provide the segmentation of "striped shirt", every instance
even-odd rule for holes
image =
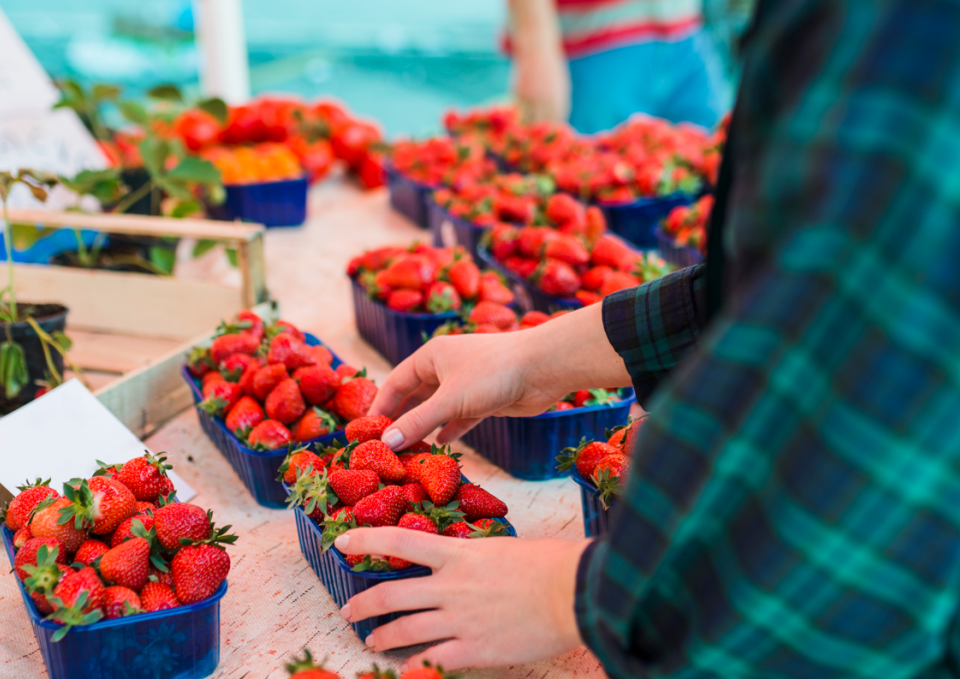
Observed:
[[[626,45],[655,40],[675,41],[686,38],[701,26],[701,0],[557,0],[559,18],[564,47],[567,56],[573,58]]]

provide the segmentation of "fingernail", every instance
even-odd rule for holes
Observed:
[[[343,618],[349,620],[350,616],[350,604],[348,603],[341,608],[340,613]]]
[[[389,429],[382,435],[382,442],[395,451],[401,448],[404,443],[404,435],[399,429],[393,428],[394,429]]]
[[[342,551],[346,549],[349,543],[350,538],[349,534],[344,534],[335,539],[334,545],[338,550]]]
[[[368,647],[372,648],[374,645],[374,641],[373,634],[369,635],[368,635],[364,642]]]

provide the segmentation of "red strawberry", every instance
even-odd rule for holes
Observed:
[[[366,469],[344,469],[332,473],[329,478],[329,485],[342,503],[349,506],[354,506],[359,501],[375,492],[379,489],[380,479],[374,471]]]
[[[562,193],[555,193],[548,200],[545,207],[545,211],[548,218],[551,222],[557,225],[563,224],[571,220],[574,220],[586,222],[586,208],[574,198],[568,194]]]
[[[605,508],[608,508],[612,497],[621,495],[625,484],[630,465],[630,457],[619,453],[615,453],[603,457],[597,464],[592,474],[593,481],[600,492],[600,498]]]
[[[158,508],[153,502],[139,501],[137,503],[137,514],[151,514]]]
[[[286,425],[295,421],[305,412],[306,408],[299,386],[294,379],[288,378],[277,385],[266,398],[265,407],[268,418]]]
[[[255,392],[253,386],[253,381],[257,373],[263,365],[259,361],[250,364],[245,370],[237,382],[244,394],[251,397],[255,397]]]
[[[338,390],[331,403],[331,408],[344,420],[349,422],[366,415],[377,393],[377,387],[373,382],[364,377],[356,377],[343,384]]]
[[[450,524],[443,530],[443,536],[467,539],[470,538],[475,529],[467,523],[463,521]]]
[[[226,578],[230,569],[230,559],[225,550],[212,544],[199,544],[182,547],[173,559],[171,565],[177,597],[181,603],[188,605],[202,601],[212,596]]]
[[[212,372],[205,375],[202,379],[202,392],[204,399],[208,396],[216,383],[225,381],[225,378],[218,372]]]
[[[157,582],[166,586],[172,590],[174,586],[172,574],[169,570],[169,565],[167,565],[167,571],[159,571],[152,563],[148,572],[148,580],[152,582]]]
[[[143,456],[132,459],[123,465],[117,475],[117,480],[124,484],[132,493],[137,501],[154,503],[164,489],[164,480],[167,471],[173,467],[166,463],[166,459],[161,452],[161,457],[156,457],[147,451]]]
[[[500,279],[494,272],[489,272],[484,274],[481,279],[478,300],[491,302],[503,305],[509,305],[513,303],[515,299],[515,295]]]
[[[600,265],[604,265],[614,269],[619,268],[620,264],[624,257],[629,256],[630,252],[626,245],[621,241],[611,236],[604,236],[595,242],[591,255],[591,263],[595,266]]]
[[[382,489],[360,500],[354,507],[353,512],[359,525],[382,526],[395,526],[406,509],[406,498],[400,486],[387,486]]]
[[[327,403],[335,394],[341,383],[341,376],[328,365],[319,364],[312,366],[301,368],[294,372],[293,377],[299,384],[302,393],[307,402],[313,405],[321,405]]]
[[[413,444],[409,447],[402,451],[402,453],[411,453],[415,454],[422,453],[429,453],[432,449],[431,444],[424,441],[420,441]]]
[[[29,540],[16,554],[14,558],[14,568],[21,581],[26,580],[30,575],[23,567],[28,566],[38,566],[38,553],[41,547],[45,547],[46,553],[51,555],[55,549],[54,561],[59,564],[66,565],[68,556],[63,544],[59,539],[49,537],[45,538],[35,537]]]
[[[475,263],[466,258],[460,258],[451,265],[446,272],[446,277],[462,299],[471,300],[475,298],[479,293],[480,289],[480,271]]]
[[[590,262],[590,254],[580,241],[575,236],[563,234],[557,235],[557,237],[546,242],[542,250],[542,256],[559,260],[573,266],[578,266]]]
[[[323,662],[319,665],[315,663],[309,649],[303,649],[304,655],[302,659],[298,656],[294,658],[292,662],[286,664],[285,667],[289,674],[291,679],[342,679],[339,675],[334,672],[328,671],[323,669]]]
[[[154,518],[154,529],[160,543],[168,550],[175,551],[181,548],[181,538],[197,542],[201,541],[209,537],[211,533],[211,525],[209,513],[195,505],[187,503],[171,503],[158,509]]]
[[[318,408],[309,408],[290,430],[293,440],[299,443],[305,443],[325,436],[336,430],[337,424],[334,418],[328,413]]]
[[[494,210],[498,219],[503,221],[520,223],[521,224],[528,223],[533,220],[536,209],[536,203],[531,199],[508,194],[499,194],[494,197]]]
[[[582,277],[582,284],[585,289],[589,291],[599,291],[607,277],[614,272],[614,269],[606,265],[601,265],[590,268]]]
[[[57,641],[65,635],[74,624],[89,624],[102,618],[102,609],[104,602],[104,586],[95,570],[88,566],[78,571],[66,573],[55,587],[50,601],[56,608],[50,619],[65,625],[53,635],[53,640]]]
[[[406,507],[407,511],[413,511],[415,505],[421,504],[430,498],[419,483],[406,483],[401,486],[404,493],[407,503]]]
[[[423,464],[420,482],[434,504],[440,506],[448,504],[454,496],[460,483],[461,475],[459,464],[455,458],[443,453],[431,455]]]
[[[260,340],[264,334],[264,324],[262,319],[255,313],[248,310],[237,312],[236,321],[236,326],[242,332],[253,336]]]
[[[607,276],[598,294],[601,298],[621,290],[635,287],[640,285],[640,281],[631,275],[622,272],[616,271]]]
[[[407,288],[417,290],[423,290],[436,279],[437,267],[432,258],[422,255],[409,255],[404,257],[395,259],[384,271],[384,280],[392,288]]]
[[[547,227],[525,227],[519,231],[518,249],[521,254],[527,257],[534,258],[539,257],[546,242],[560,237],[561,235],[554,230]]]
[[[74,521],[68,521],[64,523],[59,523],[61,510],[71,506],[72,502],[64,496],[55,500],[49,505],[36,512],[30,522],[29,526],[34,539],[39,538],[57,538],[62,546],[65,555],[73,555],[87,538],[87,531],[81,528],[77,528]]]
[[[389,309],[403,313],[413,313],[419,311],[424,299],[423,293],[418,290],[404,288],[392,290],[387,298],[387,306]]]
[[[360,371],[350,365],[342,363],[335,368],[335,372],[340,376],[342,380],[359,376],[365,376],[366,370]]]
[[[572,404],[566,401],[559,401],[549,408],[547,412],[556,411],[572,410],[574,407]]]
[[[202,408],[209,414],[217,416],[222,416],[228,412],[243,395],[243,391],[239,384],[224,380],[214,383],[206,394],[204,399],[198,406]]]
[[[100,571],[105,581],[137,591],[141,589],[147,581],[150,552],[150,544],[146,538],[134,537],[109,550],[101,558],[99,564]]]
[[[605,232],[607,228],[606,220],[602,211],[596,206],[589,206],[586,212],[586,236],[589,242],[596,242]]]
[[[252,380],[253,395],[262,402],[266,399],[269,394],[279,383],[288,378],[288,374],[285,366],[281,363],[277,363],[261,367],[255,374]]]
[[[541,290],[546,294],[558,297],[572,297],[581,286],[581,281],[579,276],[569,264],[556,259],[546,259],[535,272],[533,279]]]
[[[187,359],[187,366],[188,370],[193,377],[201,378],[216,368],[211,358],[209,348],[196,346],[192,348],[188,354]]]
[[[598,303],[602,301],[602,297],[596,293],[585,290],[578,290],[574,295],[577,300],[585,307]]]
[[[427,290],[425,306],[428,312],[438,314],[450,311],[455,311],[460,309],[462,305],[461,297],[456,288],[449,283],[439,281],[430,285]]]
[[[410,512],[403,515],[398,522],[398,527],[427,533],[436,535],[440,533],[435,521],[423,514]],[[400,570],[413,565],[411,562],[392,556],[388,558],[388,563],[393,570]]]
[[[369,415],[355,419],[346,425],[344,432],[348,441],[362,443],[372,440],[379,440],[382,436],[384,432],[393,422],[390,418],[380,415]]]
[[[307,468],[311,468],[311,472],[320,472],[325,466],[324,461],[316,454],[308,450],[298,450],[290,453],[284,461],[279,469],[285,483],[292,486],[296,482],[297,478],[301,473],[306,473]]]
[[[50,480],[42,481],[38,478],[34,484],[29,484],[17,488],[22,491],[10,502],[5,512],[5,521],[8,528],[12,531],[16,531],[29,523],[30,515],[36,506],[48,498],[58,499],[59,494],[56,490],[48,486]]]
[[[452,679],[452,676],[444,672],[441,666],[432,666],[428,661],[424,661],[423,667],[411,669],[404,672],[400,679]]]
[[[542,324],[551,319],[546,313],[539,311],[533,310],[524,314],[520,320],[521,326],[534,327]]]
[[[306,340],[304,333],[291,323],[283,320],[279,320],[271,326],[272,330],[275,335],[285,334],[289,334],[291,335],[300,342],[305,342]]]
[[[605,404],[612,403],[615,399],[614,395],[603,389],[592,389],[588,390],[581,390],[574,393],[573,402],[574,407],[578,408],[586,406]]]
[[[289,333],[282,333],[272,339],[266,358],[268,364],[283,364],[288,370],[292,370],[314,364],[317,359],[306,343]]]
[[[145,584],[139,595],[142,603],[143,611],[147,613],[171,609],[181,606],[181,604],[173,590],[167,585],[152,581]]]
[[[506,329],[518,321],[515,312],[508,307],[492,302],[482,301],[476,305],[469,315],[469,321],[476,324],[488,324],[493,325],[501,329]]]
[[[330,350],[326,347],[322,345],[308,345],[308,350],[315,360],[315,364],[323,364],[329,366],[333,363],[333,356]]]
[[[247,354],[232,354],[219,365],[219,372],[229,381],[234,382],[238,382],[243,373],[252,365],[261,366],[259,359]]]
[[[464,513],[466,520],[470,522],[485,518],[501,518],[506,516],[508,509],[505,503],[487,491],[474,484],[469,483],[459,486],[453,499],[460,502],[458,509]]]
[[[232,355],[239,353],[253,355],[257,354],[260,344],[260,340],[256,336],[245,333],[235,334],[223,335],[213,340],[210,349],[210,359],[214,365],[220,365],[220,363]]]
[[[615,428],[607,443],[617,448],[617,452],[621,452],[629,456],[631,455],[636,444],[636,438],[647,419],[645,416],[632,421],[626,426]]]
[[[422,475],[423,463],[432,456],[432,452],[421,452],[411,455],[405,462],[401,454],[400,458],[404,465],[405,471],[404,484],[419,484]]]
[[[254,427],[250,432],[246,434],[246,441],[250,448],[257,450],[275,450],[287,446],[292,440],[292,435],[288,429],[282,424],[274,420],[265,420]]]
[[[75,563],[80,563],[86,566],[90,565],[93,561],[102,556],[111,548],[106,544],[98,540],[88,539],[80,546],[75,555],[73,561]]]
[[[131,517],[122,522],[114,532],[110,540],[110,546],[115,547],[121,544],[130,538],[135,537],[134,532],[135,523],[141,526],[144,531],[148,531],[154,526],[154,518],[152,513],[150,514],[138,514]]]
[[[121,586],[111,586],[104,589],[104,603],[103,608],[104,614],[104,618],[108,620],[121,618],[129,615],[133,615],[144,612],[144,608],[140,598],[134,590]]]
[[[504,224],[496,224],[491,231],[491,254],[499,261],[504,261],[516,254],[518,248],[519,238],[519,230],[512,225]]]
[[[137,500],[128,487],[119,481],[101,475],[82,482],[76,489],[68,485],[64,486],[65,497],[70,502],[61,513],[61,518],[67,516],[74,520],[74,524],[99,535],[104,535],[112,532],[127,518],[135,514]]]
[[[511,257],[504,261],[504,265],[507,269],[525,280],[531,278],[536,272],[541,263],[537,259],[522,257]]]
[[[28,525],[17,530],[12,539],[13,545],[15,550],[19,550],[25,543],[33,537]]]
[[[368,469],[375,472],[384,483],[398,482],[404,479],[406,471],[396,454],[384,442],[377,440],[368,440],[355,447],[350,456],[350,469]]]
[[[229,431],[234,432],[245,429],[254,427],[266,418],[263,408],[251,396],[242,396],[230,410],[225,419],[225,425]]]

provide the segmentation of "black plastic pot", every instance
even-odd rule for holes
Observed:
[[[159,216],[161,202],[163,195],[160,189],[155,188],[126,209],[124,214],[131,214],[153,216]],[[121,179],[132,194],[151,180],[149,174],[145,168],[124,168],[121,173]]]
[[[41,341],[29,323],[24,320],[8,326],[13,340],[24,348],[29,378],[29,382],[14,399],[6,399],[0,387],[0,413],[6,414],[35,398],[38,387],[34,382],[47,378],[48,369]],[[31,314],[42,330],[49,334],[65,329],[67,315],[69,310],[61,304],[32,304],[19,302],[18,309],[25,310],[32,308]],[[50,349],[52,360],[59,373],[63,374],[63,357],[54,349]],[[6,342],[8,324],[0,323],[0,338]]]

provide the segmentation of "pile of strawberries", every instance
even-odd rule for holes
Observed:
[[[467,137],[456,139],[444,136],[430,138],[423,141],[402,140],[394,143],[389,153],[390,162],[394,169],[404,176],[419,183],[431,186],[445,185],[450,186],[468,185],[485,178],[493,176],[496,172],[495,163],[487,157],[484,146],[477,140]]]
[[[149,453],[122,464],[104,465],[90,478],[65,483],[62,495],[42,481],[23,486],[5,510],[4,523],[13,534],[14,569],[40,612],[63,626],[54,636],[55,641],[63,637],[71,627],[198,603],[212,596],[224,581],[230,569],[230,559],[224,548],[238,538],[227,534],[230,526],[216,528],[211,513],[195,505],[175,502],[175,489],[166,472],[172,467]]]
[[[202,382],[203,400],[199,406],[210,414],[223,419],[226,426],[245,446],[257,450],[273,450],[286,447],[293,442],[309,442],[339,430],[343,425],[366,414],[377,392],[377,386],[365,376],[365,372],[344,364],[332,368],[333,355],[325,347],[308,345],[302,332],[289,323],[280,320],[268,326],[254,312],[242,311],[231,324],[222,324],[210,347],[195,347],[188,359],[188,371]]]
[[[709,219],[714,203],[713,195],[705,195],[692,205],[688,206],[678,206],[671,211],[663,222],[663,228],[666,233],[671,236],[676,244],[683,247],[690,247],[699,251],[702,255],[706,255],[707,245],[706,225]]]
[[[398,678],[396,673],[389,669],[381,670],[375,664],[370,671],[359,673],[355,679],[454,679],[454,675],[444,672],[441,666],[435,667],[425,660],[423,666],[405,671]],[[317,664],[309,650],[304,648],[303,657],[295,657],[286,667],[291,679],[342,679],[338,673],[323,669],[323,663]]]
[[[514,303],[514,295],[495,272],[481,272],[471,256],[461,246],[440,248],[418,243],[410,247],[384,247],[368,251],[348,262],[347,273],[361,284],[371,298],[385,303],[388,308],[398,312],[439,314],[444,312],[465,310],[488,301],[506,305]]]
[[[393,526],[459,538],[470,538],[506,535],[506,527],[501,521],[509,511],[505,503],[477,485],[463,480],[457,454],[444,447],[419,442],[396,454],[379,439],[393,421],[384,416],[367,416],[349,423],[345,430],[348,446],[327,448],[318,454],[306,449],[292,450],[280,469],[283,481],[290,487],[289,505],[299,507],[323,528],[323,548],[328,549],[339,535],[358,526]],[[379,571],[400,570],[414,565],[401,559],[375,555],[345,556],[354,571]]]
[[[599,497],[604,507],[608,509],[613,499],[621,496],[625,487],[636,438],[646,418],[642,417],[607,432],[608,438],[607,442],[582,440],[578,447],[564,449],[558,457],[558,470],[566,471],[574,467],[582,478],[592,480],[600,493]]]

